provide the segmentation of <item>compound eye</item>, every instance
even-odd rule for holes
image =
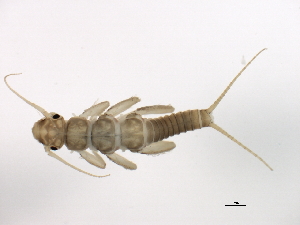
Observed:
[[[53,150],[58,150],[58,148],[54,146],[51,146],[50,149]]]
[[[55,114],[51,117],[54,119],[59,119],[61,116],[59,114]]]

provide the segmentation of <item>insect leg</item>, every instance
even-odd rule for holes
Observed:
[[[115,153],[111,154],[107,154],[106,156],[115,163],[125,168],[126,169],[134,170],[137,169],[136,163],[135,165],[134,163],[119,155]]]
[[[118,103],[114,105],[105,112],[106,114],[110,114],[114,116],[115,116],[123,112],[128,109],[133,105],[140,101],[141,100],[137,97],[132,97],[130,98],[125,100]]]
[[[137,153],[146,154],[158,154],[169,151],[175,148],[176,146],[174,142],[166,141],[158,141],[160,142],[155,142],[147,146]]]
[[[102,102],[92,106],[89,108],[85,110],[84,111],[80,116],[81,117],[88,118],[86,117],[92,116],[90,117],[97,116],[101,115],[104,111],[106,109],[109,107],[109,102],[107,101],[103,102]]]
[[[82,151],[80,151],[79,154],[89,163],[97,167],[104,169],[106,167],[106,163],[105,162],[102,158],[97,152],[98,151],[93,151],[93,154],[91,154],[88,152],[84,150]]]
[[[170,113],[174,112],[175,108],[170,105],[155,105],[151,106],[147,106],[136,109],[134,112],[140,114],[140,115],[155,114],[163,114]]]

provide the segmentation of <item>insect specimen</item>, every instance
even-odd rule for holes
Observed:
[[[235,77],[219,97],[208,109],[198,110],[189,110],[182,112],[175,113],[156,118],[143,118],[142,115],[172,113],[175,109],[170,105],[158,105],[142,107],[124,115],[120,114],[141,100],[135,96],[118,103],[106,110],[109,106],[109,102],[105,101],[94,105],[84,111],[81,115],[72,117],[68,120],[64,120],[62,116],[54,112],[49,113],[41,107],[27,100],[10,87],[6,80],[8,76],[18,74],[12,74],[5,76],[4,80],[8,88],[27,103],[42,113],[45,117],[35,123],[32,129],[33,137],[45,146],[44,148],[48,155],[79,171],[92,176],[103,177],[91,174],[76,167],[66,161],[52,151],[60,149],[64,144],[69,150],[76,151],[89,163],[100,168],[105,168],[106,164],[102,158],[98,153],[99,151],[115,163],[124,167],[124,168],[133,170],[137,168],[134,163],[115,153],[116,150],[120,149],[143,154],[157,154],[172,150],[175,146],[175,142],[165,141],[164,139],[185,132],[206,127],[211,127],[220,132],[242,147],[261,161],[271,170],[273,169],[260,157],[217,125],[213,120],[212,113],[236,80],[250,64],[265,49],[264,48],[251,59]]]

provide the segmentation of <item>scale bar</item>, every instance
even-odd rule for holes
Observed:
[[[247,206],[245,205],[241,205],[238,204],[234,205],[224,205],[227,206]]]

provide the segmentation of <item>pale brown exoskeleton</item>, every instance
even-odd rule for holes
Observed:
[[[87,109],[80,115],[66,120],[60,115],[56,113],[49,113],[39,106],[29,101],[19,94],[8,85],[6,78],[11,75],[19,75],[17,74],[12,74],[5,76],[4,80],[9,89],[30,105],[42,113],[45,117],[35,123],[32,130],[35,139],[44,145],[45,150],[48,154],[74,169],[92,176],[103,177],[91,174],[80,169],[72,165],[56,155],[53,151],[58,149],[65,145],[70,150],[77,151],[86,161],[95,166],[101,168],[105,168],[106,164],[98,153],[99,151],[115,163],[124,167],[124,168],[133,170],[137,168],[134,163],[115,153],[119,149],[145,154],[157,154],[172,150],[175,146],[175,142],[165,141],[164,139],[177,134],[205,127],[211,127],[223,134],[245,149],[260,160],[271,170],[272,169],[264,160],[217,125],[213,121],[212,113],[219,103],[236,80],[249,65],[265,49],[261,49],[243,68],[230,83],[219,97],[208,109],[198,110],[198,109],[175,113],[157,118],[143,118],[142,115],[153,114],[164,114],[173,112],[174,108],[169,105],[156,105],[139,108],[130,113],[123,115],[120,114],[141,100],[135,96],[120,102],[106,110],[109,106],[109,102],[102,102]],[[90,149],[92,154],[86,150]]]

